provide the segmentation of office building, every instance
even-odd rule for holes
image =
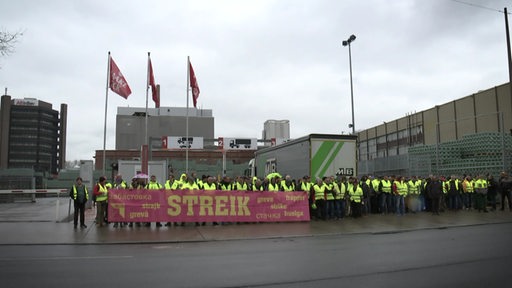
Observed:
[[[28,168],[38,172],[57,174],[65,165],[67,105],[62,103],[60,113],[52,108],[52,104],[32,98],[16,99],[12,99],[7,94],[1,97],[1,104],[0,117],[1,121],[0,130],[0,169],[15,168]]]

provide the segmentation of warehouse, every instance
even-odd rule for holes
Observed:
[[[433,174],[441,175],[488,174],[498,175],[502,171],[512,171],[512,97],[510,84],[506,83],[423,111],[408,114],[401,118],[385,122],[380,125],[358,132],[358,170],[360,175],[410,175],[426,176]]]

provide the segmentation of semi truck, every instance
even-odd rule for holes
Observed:
[[[256,151],[254,161],[251,161],[248,168],[248,174],[262,178],[271,173],[277,172],[283,175],[289,175],[296,180],[306,175],[314,179],[317,177],[332,176],[336,175],[341,176],[357,176],[357,161],[356,157],[357,149],[356,143],[357,139],[356,135],[313,134],[312,134],[272,147],[266,148]]]
[[[230,148],[236,148],[238,149],[242,147],[242,148],[249,149],[251,148],[251,139],[232,139],[229,144]]]

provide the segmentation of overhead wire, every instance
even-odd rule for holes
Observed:
[[[497,12],[504,13],[504,11],[502,10],[497,9],[484,6],[477,4],[472,3],[459,0],[451,0],[451,1],[466,5],[478,8],[492,11]],[[512,14],[509,12],[507,12],[507,14]]]

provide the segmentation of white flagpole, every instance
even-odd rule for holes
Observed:
[[[108,95],[110,80],[110,65],[111,61],[110,50],[108,53],[107,78],[106,87],[106,91],[104,119],[104,124],[103,153],[103,158],[102,173],[103,177],[105,175],[106,165],[106,137],[107,117],[108,96]]]
[[[189,138],[189,96],[190,76],[190,63],[189,56],[187,56],[187,96],[186,115],[186,163],[186,172],[188,176],[188,162]]]
[[[150,57],[150,52],[148,52],[147,71],[147,75],[146,94],[146,98],[145,117],[145,138],[143,142],[143,144],[147,145],[148,143],[148,100],[149,82],[150,73],[149,69]]]

